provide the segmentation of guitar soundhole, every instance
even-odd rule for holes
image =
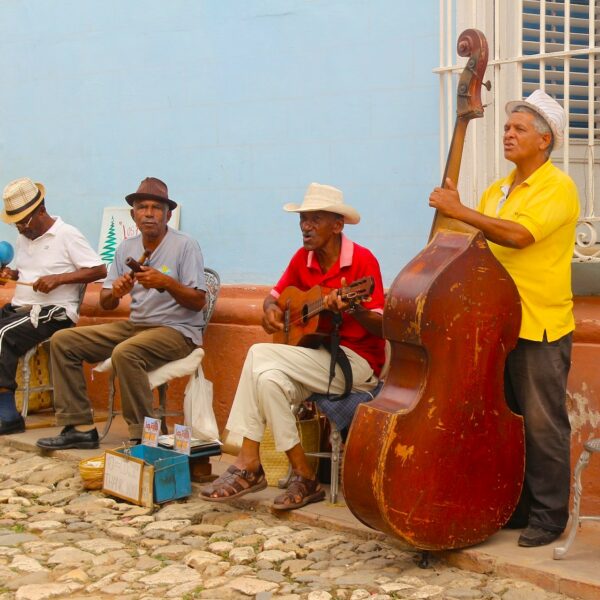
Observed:
[[[309,316],[308,314],[309,310],[307,304],[304,304],[302,308],[302,321],[305,325],[308,320]]]

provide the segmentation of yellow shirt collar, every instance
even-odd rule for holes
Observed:
[[[525,180],[521,185],[526,185],[530,186],[535,184],[538,180],[547,177],[549,173],[553,166],[551,161],[552,160],[548,159]],[[512,185],[515,178],[516,168],[511,171],[507,177],[500,181],[500,185]]]

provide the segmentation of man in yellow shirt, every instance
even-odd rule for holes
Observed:
[[[566,385],[569,370],[574,322],[572,308],[571,265],[579,207],[577,190],[573,180],[553,165],[549,159],[550,153],[562,145],[566,116],[561,106],[543,91],[537,90],[526,100],[507,103],[503,142],[505,158],[515,164],[515,168],[507,177],[492,184],[484,193],[476,211],[462,204],[454,182],[446,179],[446,188],[434,188],[428,203],[443,214],[469,224],[481,230],[489,243],[490,249],[511,275],[519,291],[522,307],[522,322],[517,346],[507,357],[505,372],[505,392],[510,409],[524,416],[526,443],[526,464],[523,494],[509,526],[526,527],[519,537],[519,546],[532,547],[551,543],[563,532],[568,519],[570,480],[570,427],[566,406]]]

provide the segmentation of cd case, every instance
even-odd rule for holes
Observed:
[[[212,440],[203,440],[196,438],[192,438],[190,442],[191,442],[191,448],[218,447],[222,446],[222,442],[216,439]],[[158,438],[158,445],[167,448],[174,448],[174,434],[169,434],[167,435],[160,435]]]

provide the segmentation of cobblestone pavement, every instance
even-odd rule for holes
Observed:
[[[183,503],[171,503],[154,512],[106,497],[102,493],[83,490],[76,463],[54,459],[4,446],[0,454],[0,600],[43,600],[48,598],[141,600],[206,598],[210,599],[353,600],[421,599],[450,600],[454,599],[557,600],[567,596],[550,593],[525,582],[465,572],[436,563],[426,570],[417,567],[418,554],[403,551],[391,544],[288,521],[279,521],[274,515],[240,511],[230,506],[204,502],[196,496]]]

